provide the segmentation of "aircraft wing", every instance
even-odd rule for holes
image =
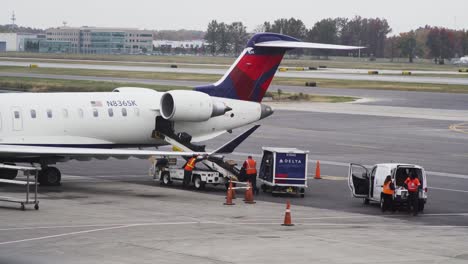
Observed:
[[[256,125],[236,137],[228,142],[220,148],[211,153],[205,152],[190,152],[164,151],[152,150],[130,149],[114,149],[92,148],[57,147],[17,145],[0,144],[0,157],[17,157],[25,159],[56,157],[67,159],[87,160],[91,158],[102,159],[106,159],[110,157],[121,159],[125,159],[130,157],[147,158],[154,156],[187,156],[198,155],[196,156],[223,154],[229,154],[260,126]]]
[[[33,146],[15,145],[0,145],[0,156],[11,157],[31,158],[40,157],[60,157],[76,159],[91,158],[95,158],[99,159],[112,157],[119,158],[137,157],[142,158],[148,158],[152,156],[181,156],[204,155],[210,153],[188,152],[160,151],[154,150],[126,149],[113,149],[91,148],[54,147]]]
[[[263,42],[255,44],[256,47],[260,47],[283,48],[299,48],[316,49],[339,50],[350,50],[363,49],[367,47],[339,45],[330,44],[314,43],[305,42],[291,41],[266,41],[268,42]]]

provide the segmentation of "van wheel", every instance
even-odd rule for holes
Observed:
[[[170,173],[168,172],[163,172],[161,176],[161,181],[162,185],[168,185],[172,184],[172,182],[170,178]]]
[[[363,200],[363,204],[368,205],[370,202],[371,201],[367,198],[364,198]]]
[[[418,205],[419,212],[423,212],[424,211],[424,207],[425,205],[424,201],[419,201],[419,207]]]
[[[201,190],[205,188],[205,182],[202,181],[201,177],[197,175],[196,177],[195,175],[194,181],[194,185],[197,190]]]

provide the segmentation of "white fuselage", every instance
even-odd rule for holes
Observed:
[[[144,146],[154,146],[166,144],[161,139],[152,137],[156,123],[156,119],[160,114],[160,103],[161,97],[164,93],[142,88],[119,88],[120,92],[78,93],[10,93],[0,94],[0,144],[11,144],[53,146],[107,147]],[[174,122],[175,133],[184,132],[191,134],[194,142],[207,140],[223,133],[228,130],[237,128],[261,119],[261,107],[259,103],[212,97],[216,101],[220,101],[233,109],[220,116],[214,117],[202,122]]]

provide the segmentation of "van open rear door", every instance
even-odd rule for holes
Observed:
[[[353,196],[357,198],[369,198],[369,190],[370,182],[368,169],[363,165],[351,163],[349,167],[348,180],[348,184],[350,189]]]

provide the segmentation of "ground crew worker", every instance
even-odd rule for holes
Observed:
[[[183,188],[187,188],[190,184],[190,181],[192,176],[192,172],[195,167],[196,163],[197,162],[202,159],[197,159],[197,155],[193,155],[186,163],[184,167],[184,175],[183,184]]]
[[[415,217],[418,213],[419,209],[419,190],[421,186],[421,184],[419,180],[415,175],[415,174],[410,172],[408,177],[404,182],[407,188],[408,192],[408,210],[411,214],[411,209],[413,210],[413,214]]]
[[[255,194],[258,194],[258,189],[256,185],[256,179],[257,175],[256,162],[252,157],[253,156],[248,156],[247,160],[243,163],[243,167],[245,170],[246,176],[246,180],[251,182],[253,189]]]
[[[381,195],[383,199],[382,212],[384,212],[388,209],[394,212],[393,199],[393,198],[395,187],[393,183],[390,175],[388,175],[385,180],[384,182],[383,189]]]

